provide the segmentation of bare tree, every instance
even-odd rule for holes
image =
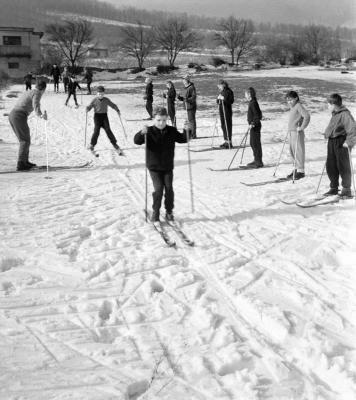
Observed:
[[[167,51],[167,56],[169,64],[173,67],[176,59],[178,55],[181,51],[190,49],[197,45],[199,41],[199,37],[197,33],[191,30],[185,20],[177,18],[171,18],[156,27],[156,41],[163,49]]]
[[[46,31],[49,37],[49,40],[55,43],[61,51],[65,59],[67,59],[73,69],[77,62],[82,59],[87,52],[89,43],[92,41],[93,35],[93,28],[91,22],[81,19],[66,21],[62,24],[54,23],[46,26]]]
[[[222,20],[218,26],[218,32],[215,33],[215,41],[229,49],[231,56],[231,60],[233,65],[235,62],[235,53],[236,55],[236,64],[238,64],[240,58],[251,51],[255,44],[253,38],[254,27],[252,22],[247,20],[239,19],[231,16],[227,19]]]
[[[155,39],[154,30],[151,28],[145,28],[140,21],[139,23],[138,21],[137,26],[129,26],[122,28],[122,32],[124,36],[124,38],[120,45],[121,48],[128,56],[136,58],[138,63],[138,67],[142,70],[146,57],[151,53],[154,48]]]
[[[304,30],[305,45],[309,56],[311,61],[315,63],[318,63],[322,57],[323,53],[326,48],[328,44],[329,32],[325,26],[312,25],[307,26]]]

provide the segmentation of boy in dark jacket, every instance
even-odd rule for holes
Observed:
[[[351,150],[356,143],[356,123],[349,110],[343,106],[341,95],[334,93],[328,99],[328,107],[332,114],[331,119],[325,131],[324,135],[328,140],[326,167],[327,174],[330,180],[330,190],[324,195],[338,195],[339,175],[341,179],[342,188],[340,196],[345,197],[351,197],[351,181],[353,172],[351,169]]]
[[[149,118],[146,119],[150,120],[153,119],[153,112],[152,114],[153,106],[153,86],[152,79],[147,77],[145,81],[146,85],[145,90],[144,100],[146,101],[146,109],[149,115]]]
[[[163,94],[163,97],[167,99],[167,109],[172,125],[172,126],[176,127],[175,108],[176,91],[174,85],[172,81],[167,81],[167,92]]]
[[[93,79],[93,75],[89,68],[85,68],[85,72],[84,79],[86,80],[87,84],[87,90],[88,90],[87,94],[91,94],[91,84]]]
[[[59,88],[59,81],[61,77],[60,69],[59,68],[57,65],[58,64],[53,64],[50,75],[54,76],[53,77],[54,83],[54,92],[57,92],[58,94]]]
[[[108,98],[103,96],[105,91],[104,86],[98,86],[97,91],[97,95],[86,108],[86,112],[89,112],[94,107],[94,132],[91,139],[91,144],[89,148],[93,152],[98,139],[101,127],[105,130],[106,134],[114,148],[117,150],[119,155],[123,155],[123,153],[119,146],[117,145],[117,141],[113,133],[110,128],[107,112],[108,106],[115,110],[120,117],[120,111],[116,104],[115,104]]]
[[[73,95],[76,107],[79,107],[77,100],[76,93],[76,88],[79,88],[77,89],[82,90],[76,79],[75,75],[72,75],[70,78],[68,85],[68,96],[65,103],[66,107],[68,104],[68,102],[71,96]]]
[[[254,157],[254,161],[247,164],[250,167],[260,168],[264,166],[262,159],[261,133],[261,125],[262,113],[259,106],[254,88],[250,87],[245,91],[245,97],[249,102],[248,107],[247,120],[249,125],[250,133],[250,145],[252,149]]]
[[[234,102],[234,93],[229,87],[227,82],[221,79],[218,84],[218,88],[220,92],[217,98],[217,102],[219,106],[219,111],[221,126],[223,133],[224,139],[224,143],[219,147],[226,148],[231,148],[232,146],[231,137],[232,139],[232,105]]]
[[[135,135],[134,139],[134,143],[140,145],[145,144],[145,137],[147,141],[146,148],[146,167],[148,168],[152,181],[154,189],[153,195],[153,211],[151,219],[153,223],[159,221],[160,209],[164,190],[165,198],[166,220],[173,220],[174,197],[173,184],[173,173],[174,163],[175,143],[186,143],[187,139],[187,132],[184,128],[183,134],[177,131],[175,127],[167,125],[167,110],[162,107],[157,107],[154,112],[154,125],[149,127],[144,126],[142,130]]]
[[[32,81],[33,77],[31,72],[30,72],[26,75],[25,75],[24,79],[26,90],[27,92],[27,90],[31,90],[32,86]]]
[[[192,139],[197,139],[196,132],[196,112],[197,108],[196,95],[196,90],[194,85],[191,81],[190,75],[186,75],[183,79],[183,84],[186,90],[185,96],[178,95],[178,100],[183,101],[187,114],[188,121],[191,128],[190,135]]]

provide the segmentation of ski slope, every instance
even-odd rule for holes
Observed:
[[[41,101],[49,116],[46,128],[43,120],[29,119],[32,132],[31,160],[39,164],[46,164],[46,129],[47,129],[50,166],[73,166],[92,161],[90,168],[5,174],[1,172],[14,169],[18,145],[5,117],[16,99],[8,96],[24,89],[15,85],[4,93],[0,121],[1,240],[0,249],[0,400],[126,399],[253,400],[354,400],[356,396],[356,293],[355,289],[356,231],[356,209],[354,200],[307,209],[281,203],[280,199],[304,198],[313,195],[325,161],[326,143],[320,134],[329,120],[327,110],[314,113],[306,133],[306,179],[248,188],[240,183],[270,180],[285,137],[287,114],[267,113],[262,130],[264,161],[269,167],[257,170],[211,171],[226,168],[236,150],[198,151],[221,143],[221,135],[213,139],[215,112],[198,111],[198,135],[207,137],[190,142],[193,177],[194,212],[191,208],[187,145],[177,145],[174,178],[176,219],[181,221],[184,232],[195,241],[195,247],[186,246],[174,232],[170,232],[177,242],[177,248],[168,248],[154,229],[144,221],[145,187],[144,148],[133,145],[133,135],[143,126],[146,115],[140,95],[125,93],[108,95],[120,108],[128,137],[126,141],[116,112],[108,113],[112,128],[127,157],[117,156],[102,130],[96,149],[101,157],[95,158],[84,148],[85,120],[84,105],[89,103],[91,96],[83,96],[79,109],[64,107],[64,94],[54,94],[50,86]],[[239,144],[246,130],[246,110],[241,109],[234,117],[234,145]],[[285,176],[292,169],[286,150],[276,176]],[[316,70],[299,70],[300,75],[326,78]],[[87,142],[93,129],[92,114],[88,115]],[[178,110],[178,126],[183,124],[184,112],[181,106]],[[251,161],[251,149],[246,147],[243,162]],[[327,190],[328,178],[324,176],[320,192]],[[117,81],[109,84],[119,89],[126,83]],[[342,78],[335,73],[327,76],[335,82]],[[346,104],[356,116],[354,104]],[[233,166],[239,166],[240,151]],[[151,202],[151,185],[149,181],[149,206]]]

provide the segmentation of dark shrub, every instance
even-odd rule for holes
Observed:
[[[214,67],[218,67],[222,65],[226,64],[226,60],[225,62],[222,58],[214,56],[214,57],[211,58],[211,62]]]

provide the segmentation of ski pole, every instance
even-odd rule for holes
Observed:
[[[318,194],[319,189],[322,179],[323,176],[326,168],[326,163],[325,161],[324,165],[320,178],[318,183],[317,188],[315,193]]]
[[[145,218],[146,224],[148,221],[148,204],[147,206],[148,200],[147,201],[148,193],[148,178],[147,159],[147,130],[146,128],[146,133],[144,134],[145,152]]]
[[[349,146],[348,147],[348,151],[350,166],[352,178],[354,193],[355,203],[356,205],[356,189],[355,182],[354,171],[352,158],[351,154],[351,150]]]
[[[83,95],[82,90],[80,90],[81,94],[81,106],[83,103]]]
[[[229,170],[238,152],[242,146],[245,141],[246,144],[248,133],[249,135],[250,129],[249,127],[247,131],[241,140],[240,144],[237,149],[234,155],[231,160],[230,165],[229,163],[228,170]]]
[[[45,119],[44,125],[45,129],[46,147],[46,166],[47,174],[45,178],[46,179],[50,179],[49,174],[49,162],[48,145],[48,140],[47,123],[47,114],[45,110],[43,115],[45,116],[44,120]]]
[[[245,150],[247,141],[248,134],[245,135],[245,140],[243,146],[243,148],[241,156],[240,163],[239,165],[243,164],[242,163]]]
[[[215,121],[215,122],[213,130],[213,134],[211,143],[211,147],[213,147],[215,135],[217,131],[217,119],[218,119],[216,116]]]
[[[121,114],[118,114],[119,116],[120,121],[124,134],[126,140],[128,139],[125,128],[122,121]]]
[[[86,112],[85,120],[85,124],[84,139],[84,147],[86,148],[87,132],[87,126],[88,112]]]
[[[190,152],[190,148],[189,144],[190,142],[189,131],[186,131],[187,145],[188,166],[189,174],[190,190],[191,208],[192,213],[194,213],[195,209],[194,208],[194,197],[193,190],[192,171],[191,161]]]
[[[296,160],[298,147],[299,131],[297,130],[296,142],[295,149],[294,157],[293,168],[293,172],[292,179],[293,185],[295,182],[295,178],[296,164]]]
[[[273,176],[277,175],[276,174],[276,172],[279,166],[280,162],[283,152],[287,139],[289,132],[288,130],[284,140],[281,152],[276,166],[274,171]]]
[[[223,112],[225,127],[226,136],[228,140],[229,149],[231,149],[231,142],[229,136],[228,128],[227,125],[225,109],[223,100],[220,100]]]

